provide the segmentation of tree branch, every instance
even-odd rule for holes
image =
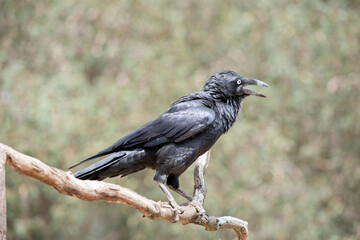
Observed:
[[[16,151],[10,147],[0,143],[0,184],[2,176],[1,171],[2,167],[1,162],[5,162],[21,174],[34,178],[56,189],[60,193],[88,201],[104,201],[124,204],[133,208],[142,213],[146,218],[173,221],[174,221],[174,213],[168,204],[151,200],[129,189],[113,184],[100,181],[80,180],[74,177],[71,172],[66,172],[56,168],[48,166],[39,160]],[[202,205],[206,194],[206,188],[203,176],[209,160],[209,151],[197,159],[194,176],[195,181],[194,192],[194,200],[186,206],[180,206],[179,220],[183,225],[191,223],[204,226],[206,230],[213,231],[224,228],[230,228],[235,230],[239,240],[246,240],[248,235],[247,222],[236,218],[227,216],[221,217],[208,216],[197,207]],[[2,191],[0,191],[0,207],[3,206],[4,199],[1,198]],[[0,218],[0,227],[2,226]]]

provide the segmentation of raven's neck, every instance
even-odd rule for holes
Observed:
[[[214,110],[218,113],[224,129],[224,133],[228,131],[233,124],[234,124],[241,109],[241,105],[243,100],[243,98],[237,96],[232,98],[228,98],[225,100],[217,99],[216,103],[216,107]]]
[[[228,94],[229,91],[220,84],[215,83],[217,82],[211,82],[214,86],[207,89],[204,88],[203,90],[206,94],[211,96],[215,100],[216,106],[214,110],[217,112],[222,122],[224,133],[228,131],[235,122],[239,112],[240,112],[241,106],[243,100],[245,95],[241,96],[234,95],[230,96]]]

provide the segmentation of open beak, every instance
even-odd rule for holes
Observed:
[[[261,81],[256,79],[242,78],[241,81],[241,83],[237,89],[237,93],[236,94],[241,96],[242,95],[252,95],[260,97],[266,98],[266,96],[260,93],[253,90],[243,88],[248,85],[255,85],[269,87],[267,84]]]

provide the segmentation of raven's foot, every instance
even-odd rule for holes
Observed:
[[[165,186],[163,182],[158,180],[156,180],[156,173],[154,177],[154,178],[158,185],[165,194],[167,197],[169,201],[170,206],[171,206],[174,213],[174,222],[180,221],[179,220],[179,214],[181,214],[180,209],[174,198]],[[164,176],[166,177],[165,174]]]
[[[177,203],[173,201],[174,202],[161,202],[162,207],[169,208],[174,212],[174,221],[173,219],[172,223],[175,223],[179,221],[179,215],[183,213],[183,209],[182,211],[181,209]]]
[[[195,222],[200,223],[201,223],[202,219],[206,214],[206,212],[202,205],[203,204],[201,204],[197,201],[193,200],[195,201],[192,201],[188,204],[194,207],[197,213],[197,218],[196,216]]]

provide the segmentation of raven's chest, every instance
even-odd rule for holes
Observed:
[[[167,174],[173,174],[178,176],[182,174],[196,159],[210,149],[218,139],[221,135],[221,131],[213,126],[211,126],[204,131],[196,135],[192,138],[187,139],[183,142],[167,144],[161,147],[156,153],[156,169]]]

